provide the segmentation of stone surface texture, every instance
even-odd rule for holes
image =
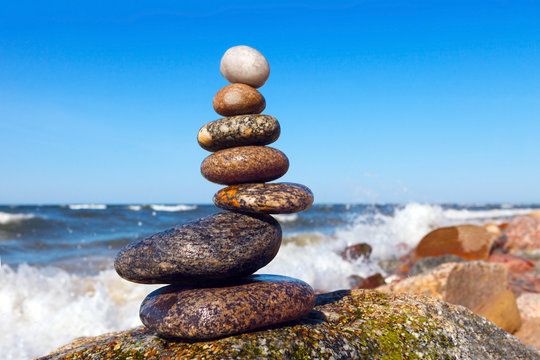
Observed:
[[[213,99],[213,109],[219,114],[223,116],[230,116],[246,114],[259,114],[265,109],[266,105],[265,100],[261,93],[249,85],[237,83],[226,86],[217,92]]]
[[[505,244],[504,247],[512,253],[520,251],[532,251],[540,249],[540,213],[535,213],[528,216],[519,217],[511,221],[505,229],[504,233],[508,240]]]
[[[267,145],[277,140],[280,134],[280,126],[278,121],[273,117],[269,115],[255,114],[249,114],[229,117],[216,120],[205,125],[199,130],[197,138],[199,145],[204,149],[212,152],[233,147],[251,145]]]
[[[90,338],[78,339],[41,359],[47,360],[62,359],[260,359],[450,359],[460,360],[481,359],[485,360],[520,359],[535,360],[540,359],[540,352],[522,344],[519,340],[483,318],[472,313],[465,308],[416,295],[398,294],[385,295],[376,291],[355,290],[334,292],[317,296],[317,306],[307,317],[291,323],[216,340],[201,342],[172,341],[158,337],[149,330],[141,327]]]
[[[525,344],[530,345],[540,351],[540,318],[535,318],[524,321],[519,330],[514,334],[517,338]]]
[[[517,299],[517,304],[523,320],[529,320],[533,318],[540,318],[540,294],[536,293],[522,293]]]
[[[421,258],[429,256],[439,256],[447,254],[453,254],[469,260],[484,260],[488,258],[492,243],[497,238],[496,234],[481,226],[471,225],[460,225],[437,229],[426,235],[418,244],[413,253],[413,258],[415,261]]]
[[[287,277],[274,275],[253,275],[235,284],[212,288],[187,289],[172,285],[157,290],[148,295],[141,305],[140,316],[143,324],[161,336],[195,340],[217,338],[298,319],[308,314],[312,309],[315,303],[315,296],[312,288],[307,284],[299,280]]]
[[[158,283],[193,284],[200,285],[206,282],[214,282],[251,274],[271,261],[277,253],[281,244],[282,232],[279,223],[269,215],[250,215],[228,212],[223,212],[175,227],[142,240],[130,243],[119,252],[115,260],[115,268],[119,275],[127,280],[139,283]]]
[[[262,146],[242,146],[221,150],[216,152],[204,159],[201,165],[201,174],[208,180],[215,183],[227,185],[255,182],[265,182],[274,180],[282,176],[287,172],[289,165],[289,161],[285,154],[278,150],[270,147]]]
[[[239,46],[234,46],[227,50],[221,60],[220,67],[221,74],[231,83],[241,83],[249,85],[255,88],[258,88],[264,85],[270,74],[270,67],[265,57],[257,50],[248,46],[241,45]]]
[[[232,185],[220,190],[214,195],[213,200],[214,204],[219,208],[227,210],[253,213],[276,214],[284,214],[300,212],[306,210],[312,205],[314,198],[310,189],[304,185],[292,183],[253,183],[249,184]]]

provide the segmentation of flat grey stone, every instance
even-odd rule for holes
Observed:
[[[206,217],[184,225],[175,227],[142,240],[130,243],[119,252],[115,260],[115,268],[118,274],[125,279],[136,283],[197,284],[214,283],[251,274],[270,262],[278,252],[282,238],[282,232],[279,223],[269,215],[251,215],[228,212],[223,212]]]

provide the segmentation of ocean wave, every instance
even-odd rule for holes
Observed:
[[[103,210],[107,209],[107,205],[103,204],[71,204],[67,206],[72,210]]]
[[[527,208],[517,209],[511,209],[507,207],[501,206],[504,209],[477,210],[473,210],[463,209],[459,210],[455,209],[448,209],[444,211],[444,215],[450,219],[462,220],[483,219],[487,219],[508,218],[521,215],[527,215],[533,212],[538,209]]]
[[[158,286],[147,286],[139,285],[123,280],[112,270],[105,270],[94,276],[79,276],[71,274],[59,268],[51,267],[40,268],[21,264],[16,270],[3,264],[0,268],[0,321],[0,351],[3,359],[27,359],[44,355],[56,348],[67,343],[80,336],[93,336],[112,331],[124,329],[139,325],[138,309],[144,297]]]
[[[297,219],[298,221],[299,215],[296,213],[292,213],[294,214],[276,214],[272,216],[281,223],[291,223],[296,221]]]
[[[149,205],[150,208],[156,211],[174,212],[183,211],[188,211],[196,209],[198,207],[195,205],[181,205],[183,204],[177,205],[156,205],[152,204],[154,205]]]
[[[12,213],[0,212],[0,224],[5,225],[11,223],[16,223],[21,222],[25,220],[31,219],[35,217],[36,216],[32,214]]]
[[[130,206],[126,206],[126,209],[134,211],[140,211],[143,207],[140,205],[128,205]]]

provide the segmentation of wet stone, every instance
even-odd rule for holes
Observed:
[[[278,121],[273,117],[269,115],[249,114],[247,115],[241,115],[223,118],[209,123],[205,125],[199,130],[197,138],[199,145],[204,149],[212,152],[228,148],[249,145],[267,145],[277,140],[280,134],[280,126]]]
[[[270,262],[278,252],[282,238],[282,232],[279,223],[269,215],[249,215],[230,212],[216,214],[164,231],[142,240],[130,243],[119,252],[115,260],[115,269],[120,276],[127,280],[139,283],[189,284],[195,284],[200,286],[252,274]]]
[[[208,180],[215,183],[228,185],[255,182],[265,182],[274,180],[282,176],[287,172],[289,165],[288,158],[280,151],[271,147],[261,146],[242,146],[221,150],[214,153],[207,157],[201,164],[201,174]]]
[[[261,93],[254,88],[248,85],[238,83],[236,84],[231,84],[221,89],[213,98],[213,106],[215,111],[222,116],[230,116],[246,114],[256,114],[260,113],[265,109],[266,103],[264,98]]]
[[[308,314],[315,304],[315,297],[312,288],[307,284],[299,280],[287,277],[274,275],[253,275],[235,283],[213,288],[199,288],[195,289],[172,285],[161,288],[148,295],[143,302],[140,309],[140,317],[144,325],[161,336],[194,340],[213,339],[298,319]]]
[[[308,209],[312,204],[314,199],[311,190],[304,185],[291,183],[254,183],[248,184],[232,185],[219,191],[214,195],[213,200],[214,204],[219,208],[227,210],[238,211],[252,213],[283,214],[300,212]]]

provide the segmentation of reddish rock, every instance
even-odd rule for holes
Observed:
[[[470,225],[460,225],[458,226],[447,227],[437,229],[426,235],[419,243],[413,252],[413,261],[417,261],[418,259],[430,256],[439,256],[449,254],[456,255],[469,260],[484,260],[488,258],[491,246],[493,242],[498,235],[482,226]]]
[[[540,213],[535,213],[528,216],[519,217],[511,221],[505,229],[505,235],[508,239],[504,247],[511,252],[524,251],[528,251],[540,249]]]
[[[224,87],[213,97],[213,106],[215,111],[222,116],[230,116],[246,114],[259,114],[264,110],[266,105],[264,97],[254,88],[248,85],[239,83],[235,83]]]
[[[367,278],[360,281],[357,285],[352,288],[356,289],[374,289],[380,286],[385,284],[385,278],[379,273],[375,273],[377,274],[372,275]]]
[[[501,263],[506,266],[507,270],[512,273],[525,273],[533,270],[536,266],[536,262],[519,256],[507,254],[500,254],[496,253],[490,255],[488,261],[496,263]]]
[[[521,328],[514,334],[520,341],[537,349],[540,350],[540,318],[536,318],[525,321],[522,325]]]
[[[368,259],[372,251],[372,247],[366,243],[360,243],[358,244],[350,245],[343,250],[340,254],[343,259],[348,260],[356,260],[359,258],[363,258]]]
[[[201,174],[208,180],[215,183],[228,185],[252,182],[265,182],[274,180],[284,175],[287,171],[289,166],[289,162],[285,154],[278,150],[270,147],[262,146],[242,146],[225,149],[216,152],[205,158],[201,165]]]
[[[519,296],[520,294],[525,292],[540,293],[540,278],[532,275],[526,274],[513,273],[509,273],[508,278],[509,287],[513,291],[516,296]]]

